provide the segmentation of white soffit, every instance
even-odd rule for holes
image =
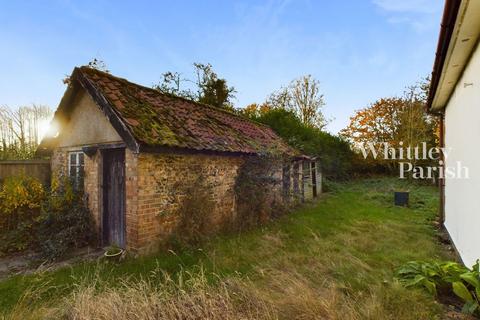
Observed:
[[[467,64],[472,52],[476,46],[480,33],[480,0],[463,0],[460,7],[443,67],[441,73],[439,84],[436,90],[432,105],[432,110],[437,110],[445,108],[452,93],[461,75]]]

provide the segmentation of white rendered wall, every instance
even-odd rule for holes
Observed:
[[[480,256],[480,51],[478,45],[468,65],[456,86],[453,94],[445,110],[445,146],[447,150],[446,166],[455,168],[458,162],[469,169],[469,179],[446,178],[445,185],[445,225],[465,265],[471,267]]]

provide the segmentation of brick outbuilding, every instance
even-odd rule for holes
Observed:
[[[279,156],[285,160],[278,167],[276,177],[280,182],[279,187],[271,190],[272,196],[285,201],[296,199],[305,200],[315,196],[321,192],[321,173],[318,161],[300,156],[268,127],[225,110],[174,96],[163,94],[154,89],[135,84],[107,73],[86,67],[75,68],[70,78],[68,87],[55,114],[53,124],[58,126],[51,136],[44,139],[38,152],[48,152],[51,157],[52,172],[57,175],[71,177],[77,186],[83,189],[98,229],[102,245],[117,245],[125,248],[144,251],[155,247],[174,233],[178,224],[182,204],[192,191],[188,188],[200,179],[214,205],[210,213],[213,224],[212,232],[219,229],[236,215],[238,206],[235,185],[240,168],[250,157]]]

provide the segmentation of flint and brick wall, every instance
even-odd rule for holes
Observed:
[[[143,230],[139,230],[139,195],[139,176],[138,169],[139,155],[132,152],[128,149],[126,149],[125,160],[125,182],[126,226],[126,242],[128,248],[139,249],[139,240]]]
[[[147,154],[139,154],[138,159],[138,192],[137,213],[138,223],[137,228],[138,236],[135,247],[146,249],[153,249],[174,233],[179,222],[180,211],[183,201],[188,196],[188,187],[195,185],[198,179],[202,179],[200,187],[205,188],[215,204],[214,209],[211,213],[212,232],[219,230],[228,221],[234,217],[236,204],[234,188],[236,176],[240,167],[244,160],[240,157],[201,155]]]
[[[200,187],[204,188],[215,205],[209,220],[212,222],[212,233],[219,230],[227,223],[233,220],[237,212],[236,204],[235,183],[239,170],[245,160],[243,157],[193,154],[159,154],[145,153],[135,154],[127,148],[125,153],[126,240],[127,248],[142,252],[154,251],[166,240],[175,233],[180,219],[180,211],[184,201],[189,195],[189,188],[198,184],[196,180],[201,179]],[[84,156],[85,163],[84,190],[88,200],[88,204],[96,223],[98,232],[101,232],[102,202],[102,158],[101,151],[97,151],[92,157]],[[294,195],[300,193],[299,201],[312,199],[312,184],[310,167],[311,161],[293,163],[287,172],[290,177],[283,177],[289,180],[288,187]],[[52,173],[58,176],[67,175],[68,151],[79,151],[78,147],[56,148],[51,159]],[[317,191],[321,193],[321,172],[317,169]],[[282,197],[281,183],[273,192],[274,196]],[[280,168],[277,179],[282,179],[282,172]]]
[[[101,219],[102,208],[101,207],[103,194],[100,187],[103,179],[102,170],[102,157],[100,151],[97,151],[94,155],[90,157],[84,156],[84,190],[87,200],[89,208],[93,216],[98,231],[100,231]]]
[[[67,155],[68,151],[67,148],[58,148],[53,151],[53,153],[51,157],[51,169],[52,175],[57,177],[62,176],[66,176],[68,163]]]
[[[100,231],[101,224],[102,200],[101,184],[102,182],[102,157],[100,151],[97,151],[96,154],[91,157],[84,156],[84,191],[90,211],[92,214],[98,231]],[[64,148],[59,148],[55,149],[51,157],[51,166],[52,176],[56,179],[62,179],[68,176],[68,152],[81,151],[81,148],[75,147],[66,147]]]

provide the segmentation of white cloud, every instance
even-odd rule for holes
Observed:
[[[439,2],[441,5],[442,1],[438,0],[373,0],[373,3],[385,11],[401,13],[423,13],[432,14],[437,12],[439,7]]]
[[[378,7],[387,17],[387,21],[392,24],[406,24],[413,28],[416,32],[421,33],[432,30],[438,27],[443,2],[439,0],[372,0],[372,3]]]

